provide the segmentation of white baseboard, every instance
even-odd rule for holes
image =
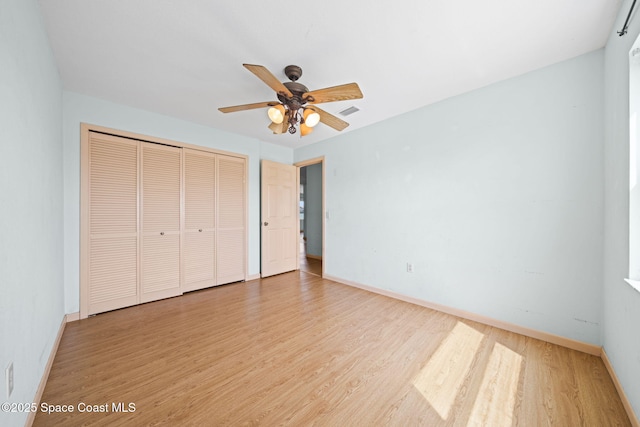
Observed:
[[[604,348],[602,348],[601,357],[606,368],[609,374],[612,379],[631,422],[632,426],[636,427],[640,427],[640,422],[637,417],[629,400],[620,382],[606,353]]]
[[[67,322],[69,315],[64,315],[58,333],[52,347],[41,379],[32,402],[37,404],[39,406],[49,375],[52,366]],[[35,419],[36,412],[29,412],[25,425],[31,427]],[[79,319],[79,313],[74,313],[77,314]]]
[[[74,312],[76,313],[70,313],[65,315],[65,322],[68,323],[74,321],[76,321],[80,319],[80,315],[79,312]]]
[[[586,353],[597,356],[601,356],[601,347],[593,344],[583,342],[541,331],[513,324],[477,314],[427,301],[395,292],[361,284],[325,274],[324,278],[330,280],[350,286],[358,288],[389,297],[411,303],[473,321],[533,338]]]
[[[246,279],[245,281],[249,281],[254,280],[261,278],[261,276],[258,272],[258,274],[248,275],[247,274]]]

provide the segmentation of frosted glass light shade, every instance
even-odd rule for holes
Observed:
[[[268,109],[268,115],[272,122],[278,124],[282,123],[284,119],[285,113],[285,109],[283,105],[279,104],[275,106]]]
[[[303,115],[306,126],[310,127],[311,128],[315,126],[319,123],[320,119],[320,115],[314,111],[310,109],[305,109]]]

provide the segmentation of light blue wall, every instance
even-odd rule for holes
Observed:
[[[291,149],[161,115],[70,92],[64,92],[63,101],[63,109],[65,214],[64,262],[65,266],[65,308],[67,313],[79,312],[79,234],[80,184],[80,123],[86,123],[217,149],[242,154],[249,155],[248,169],[249,187],[248,201],[249,205],[249,275],[260,273],[260,177],[259,170],[260,158],[291,164],[293,156]]]
[[[327,212],[324,267],[326,274],[589,343],[601,344],[601,325],[603,218],[603,50],[598,51],[471,92],[311,146],[295,149],[295,162],[325,155],[326,208]],[[407,273],[406,263],[414,264],[414,273]]]
[[[305,227],[306,247],[306,253],[311,255],[322,256],[322,163],[306,166],[307,176],[306,176],[305,201]]]
[[[34,0],[7,0],[0,2],[0,160],[0,270],[0,379],[0,402],[32,402],[64,315],[63,292],[63,245],[62,110],[62,90],[59,76],[44,29],[38,3]],[[28,414],[13,414],[0,411],[0,426],[23,426]],[[15,387],[11,398],[7,399],[5,391],[5,367],[13,361]]]
[[[640,17],[637,10],[627,35],[620,37],[614,32],[621,29],[632,0],[624,0],[614,28],[605,49],[605,99],[604,190],[605,200],[604,233],[604,262],[603,313],[604,324],[603,333],[603,346],[638,417],[640,414],[640,294],[622,280],[627,277],[629,265],[629,93],[629,69],[628,56],[630,48],[640,33]]]

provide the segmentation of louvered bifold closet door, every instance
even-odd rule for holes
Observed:
[[[87,284],[85,288],[87,315],[93,314],[137,304],[138,300],[138,222],[137,208],[138,194],[138,167],[139,143],[127,139],[91,132],[88,141],[88,241]]]
[[[181,294],[180,273],[181,201],[181,160],[182,149],[150,143],[142,143],[141,176],[141,259],[141,294],[140,303]]]
[[[229,283],[245,279],[245,205],[246,201],[245,186],[245,159],[222,155],[217,157],[218,187],[218,202],[217,275],[219,284]]]
[[[185,225],[184,234],[183,257],[184,274],[183,292],[191,291],[216,285],[215,257],[216,227],[215,219],[216,199],[216,154],[184,148],[184,157]]]

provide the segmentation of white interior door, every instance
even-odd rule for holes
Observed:
[[[298,252],[297,248],[298,240],[298,193],[297,168],[294,166],[263,160],[261,176],[261,208],[262,228],[261,275],[265,277],[298,269]]]

